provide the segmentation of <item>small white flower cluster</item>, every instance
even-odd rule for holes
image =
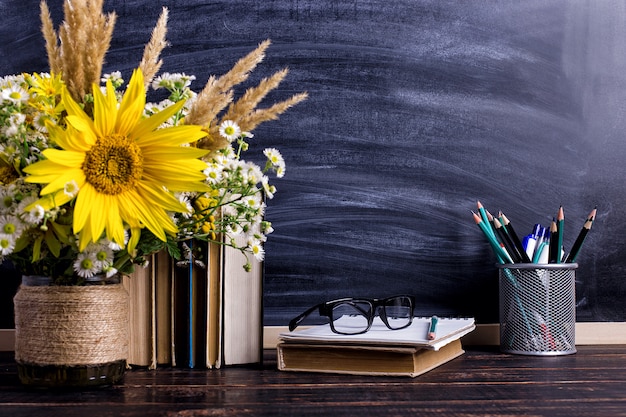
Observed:
[[[32,227],[38,227],[41,223],[43,219],[43,209],[26,212],[25,207],[36,200],[39,191],[38,188],[31,185],[16,182],[9,185],[0,187],[0,260],[5,256],[13,252],[20,237],[24,231]]]
[[[104,242],[95,244],[93,243],[89,244],[83,252],[79,253],[73,265],[74,270],[79,277],[88,278],[105,273],[107,279],[117,274],[117,269],[113,267],[114,261],[114,254],[113,245],[109,242]]]
[[[57,210],[45,211],[43,207],[37,205],[28,212],[24,209],[38,199],[39,189],[36,185],[24,183],[20,178],[9,185],[0,187],[0,262],[5,257],[12,254],[16,250],[22,250],[23,233],[43,233],[41,234],[53,233],[58,236],[65,233],[58,229],[64,227],[54,221],[65,214]],[[104,274],[109,278],[118,272],[113,266],[114,260],[114,250],[120,250],[104,238],[102,241],[96,244],[92,243],[84,251],[79,253],[73,263],[73,268],[77,275],[84,278],[88,278],[95,275]],[[68,240],[75,242],[75,236],[65,236]]]
[[[54,104],[42,102],[35,93],[28,93],[29,85],[24,75],[11,75],[0,78],[0,138],[0,162],[16,166],[27,165],[36,162],[41,151],[49,147],[45,122],[48,121],[52,123],[56,123]],[[51,80],[49,74],[41,74],[39,80],[43,82]]]
[[[40,188],[36,185],[24,183],[23,178],[14,178],[15,171],[36,161],[40,152],[48,147],[48,140],[44,123],[44,117],[54,123],[54,118],[50,111],[35,93],[30,93],[28,81],[25,75],[8,75],[0,78],[0,261],[24,245],[20,242],[21,234],[44,227],[45,210],[39,206],[29,211],[24,209],[38,199]],[[40,74],[38,80],[43,82],[50,80],[49,74]]]
[[[184,193],[179,196],[180,200],[190,208],[190,214],[174,218],[181,236],[197,236],[196,228],[201,224],[208,240],[215,240],[220,233],[224,236],[223,243],[251,254],[261,262],[264,258],[263,244],[273,229],[270,222],[264,220],[265,208],[265,199],[273,198],[277,188],[271,184],[266,172],[273,171],[278,178],[283,177],[285,172],[285,162],[279,151],[274,148],[265,149],[264,154],[267,159],[264,170],[254,163],[241,159],[242,152],[248,150],[248,140],[254,137],[252,133],[243,131],[235,121],[227,120],[220,123],[219,132],[231,145],[216,152],[207,160],[206,181],[212,191],[207,193],[199,194]],[[170,94],[168,98],[157,104],[151,103],[146,104],[146,115],[182,99],[188,99],[187,106],[192,102],[195,96],[190,86],[195,77],[182,73],[173,74],[164,73],[152,82],[153,89],[166,89]],[[176,124],[183,118],[189,107],[184,107],[179,115],[174,116],[168,123]]]

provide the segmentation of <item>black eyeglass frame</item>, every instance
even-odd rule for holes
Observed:
[[[318,304],[308,309],[293,319],[289,323],[289,331],[295,330],[302,321],[316,310],[318,310],[320,315],[330,319],[330,327],[333,332],[339,334],[353,335],[366,333],[371,327],[377,312],[380,308],[379,316],[388,329],[393,330],[399,330],[410,326],[413,320],[415,305],[415,297],[410,295],[397,295],[380,299],[376,298],[372,299],[366,298],[344,298],[333,300]],[[353,333],[348,333],[337,331],[334,326],[333,312],[336,305],[354,302],[354,307],[360,311],[367,319],[368,323],[366,329],[362,331]],[[399,298],[405,298],[409,300],[410,306],[410,311],[408,323],[400,327],[391,327],[388,321],[387,313],[385,307],[391,306],[390,301]],[[355,304],[358,303],[366,303],[370,306],[369,311],[363,311]]]

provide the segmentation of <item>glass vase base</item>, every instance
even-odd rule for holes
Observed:
[[[62,389],[79,389],[105,387],[118,383],[122,380],[126,367],[126,360],[119,360],[101,364],[79,365],[40,365],[18,362],[17,366],[19,379],[24,386],[35,388]]]

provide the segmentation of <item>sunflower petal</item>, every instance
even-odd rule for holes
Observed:
[[[184,100],[182,100],[168,107],[149,117],[144,119],[137,123],[129,134],[129,138],[133,140],[137,140],[154,131],[172,116],[180,110],[184,104]]]
[[[94,196],[95,197],[91,207],[101,207],[100,213],[95,213],[92,211],[89,217],[89,227],[91,231],[94,238],[94,242],[98,240],[101,237],[105,230],[105,226],[107,222],[107,217],[112,214],[110,211],[110,199],[108,195],[99,193],[95,193]],[[104,213],[105,216],[99,215],[101,213]]]
[[[56,149],[50,148],[43,151],[42,153],[48,160],[63,166],[73,167],[74,166],[80,166],[83,164],[85,157],[85,152],[68,151],[64,151]]]
[[[121,135],[128,136],[137,123],[141,118],[143,114],[145,106],[145,95],[144,78],[141,70],[137,69],[133,72],[127,89],[122,99],[119,110],[119,114],[115,128],[116,132]]]
[[[80,232],[89,233],[82,230],[86,227],[89,228],[89,223],[88,221],[93,208],[97,207],[102,210],[102,206],[94,206],[94,200],[93,195],[97,193],[90,184],[86,183],[81,189],[76,199],[76,203],[74,208],[73,223],[74,233],[82,233]],[[102,213],[95,213],[98,215]]]
[[[136,218],[158,238],[163,241],[166,241],[165,230],[169,230],[175,233],[177,229],[170,218],[165,213],[162,208],[151,206],[138,206],[137,203],[138,199],[131,198],[120,198],[119,200],[122,210]],[[126,197],[129,195],[135,193],[127,193]]]
[[[198,126],[184,125],[182,126],[175,126],[159,129],[143,135],[137,139],[137,145],[144,147],[148,147],[156,145],[172,146],[176,146],[194,142],[206,136],[206,132]]]
[[[95,131],[98,136],[103,137],[110,135],[114,129],[118,113],[117,102],[115,94],[115,90],[110,80],[107,80],[106,85],[106,95],[104,95],[100,88],[94,84],[92,91],[93,91],[94,101],[94,123]]]
[[[170,146],[163,146],[159,147],[148,147],[141,149],[145,159],[146,158],[153,158],[159,161],[164,160],[172,160],[193,159],[200,158],[208,153],[208,151],[203,149],[190,147]],[[206,162],[205,167],[206,169]]]
[[[141,234],[141,228],[137,227],[132,227],[131,230],[131,236],[129,240],[127,249],[128,253],[132,256],[136,256],[136,252],[135,249],[139,241]]]
[[[139,194],[140,198],[150,203],[151,206],[159,206],[166,210],[174,212],[186,212],[188,207],[171,194],[160,189],[155,190],[154,188],[139,184],[136,192]]]
[[[71,183],[73,180],[80,189],[85,182],[85,176],[83,172],[79,169],[73,169],[67,170],[61,170],[58,176],[53,180],[48,183],[41,191],[41,195],[43,195],[59,191],[63,193],[65,188],[66,184]],[[74,197],[69,196],[70,200]]]
[[[123,247],[125,243],[125,239],[124,226],[120,216],[118,203],[117,199],[111,198],[107,213],[106,214],[106,228],[107,238]]]
[[[62,101],[64,105],[68,115],[74,115],[86,120],[91,120],[87,115],[82,108],[71,96],[69,92],[64,85],[61,93]]]
[[[145,170],[143,175],[145,180],[156,184],[160,184],[169,190],[175,192],[195,191],[202,192],[206,192],[210,190],[210,188],[206,183],[199,181],[195,182],[191,182],[192,178],[182,179],[172,178],[168,176],[165,170],[162,172],[152,171],[148,174]],[[206,179],[203,174],[201,180]]]

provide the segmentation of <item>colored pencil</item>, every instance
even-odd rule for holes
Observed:
[[[502,220],[502,223],[506,232],[510,235],[515,245],[521,252],[523,262],[531,263],[532,262],[530,258],[524,249],[520,239],[508,218],[502,213],[499,214]]]
[[[479,200],[478,202],[477,200],[477,207],[481,218],[485,224],[490,224],[488,216],[486,211],[484,207]],[[492,229],[489,229],[489,234],[495,237],[495,234],[494,234]]]
[[[554,218],[551,223],[550,230],[550,235],[549,258],[549,263],[553,263],[557,262],[558,244],[558,229],[557,224]]]
[[[518,249],[515,245],[511,238],[506,232],[503,226],[497,218],[493,218],[493,224],[497,234],[501,242],[503,242],[507,251],[511,256],[515,262],[523,262],[523,258]]]
[[[572,248],[567,256],[565,261],[566,263],[575,262],[584,241],[592,225],[596,215],[596,208],[594,208],[588,217],[580,231],[576,239]]]
[[[506,250],[501,247],[500,244],[492,233],[490,225],[485,223],[479,215],[472,211],[472,214],[476,223],[483,232],[491,246],[497,257],[500,263],[512,263],[513,261],[509,255]]]
[[[556,263],[561,263],[562,259],[561,257],[562,255],[563,242],[564,232],[564,213],[563,208],[564,207],[560,206],[557,216],[557,221],[558,237],[556,257]]]
[[[428,340],[432,340],[436,339],[436,334],[438,321],[438,317],[434,314],[431,318],[428,332],[427,336]]]

